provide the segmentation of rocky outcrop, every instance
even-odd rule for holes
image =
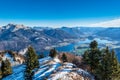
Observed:
[[[52,73],[48,79],[49,80],[94,80],[94,77],[88,72],[82,69],[75,67],[77,66],[71,63],[66,63],[68,62],[64,63],[63,62],[62,66],[61,66],[56,70],[55,70],[53,74]]]
[[[8,59],[11,63],[12,66],[19,65],[19,64],[23,64],[25,61],[25,57],[22,55],[12,51],[4,51],[0,52],[0,64],[2,60],[4,60]]]

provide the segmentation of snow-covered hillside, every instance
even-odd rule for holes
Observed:
[[[71,63],[66,63],[68,62],[64,63],[61,63],[58,58],[53,59],[50,57],[44,57],[46,58],[39,59],[39,62],[40,64],[39,68],[35,73],[33,77],[33,80],[42,80],[46,79],[51,80],[59,80],[57,79],[64,80],[82,80],[86,79],[90,80],[94,80],[92,75],[85,71],[81,69],[76,67],[75,65]],[[20,65],[13,67],[13,74],[10,75],[2,79],[5,80],[24,80],[24,75],[25,65],[23,64],[24,65]]]

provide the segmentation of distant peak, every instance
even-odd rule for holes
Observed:
[[[13,26],[17,28],[23,28],[28,27],[23,25],[24,24],[14,24],[10,23],[5,26],[8,26],[13,27]]]
[[[30,27],[25,26],[22,24],[14,24],[11,23],[7,24],[7,25],[2,27],[2,29],[6,29],[12,31],[12,32],[16,31],[20,29],[28,29]]]

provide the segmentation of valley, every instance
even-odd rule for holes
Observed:
[[[100,48],[104,48],[105,46],[109,46],[111,49],[114,48],[117,54],[118,58],[120,57],[120,54],[118,53],[120,48],[120,41],[119,43],[120,38],[119,36],[120,32],[120,28],[112,28],[94,27],[75,27],[71,28],[65,27],[58,28],[42,27],[30,27],[22,25],[16,24],[9,24],[5,26],[2,26],[0,29],[0,50],[11,50],[19,52],[21,51],[21,53],[30,45],[32,45],[35,49],[38,55],[39,54],[44,53],[46,57],[48,55],[49,51],[51,48],[55,48],[59,51],[64,51],[78,54],[82,54],[83,53],[85,49],[81,50],[80,50],[75,47],[79,46],[82,48],[90,46],[88,45],[93,39],[97,40],[100,45],[99,46]]]
[[[74,42],[70,42],[66,44],[61,46],[58,45],[51,47],[51,45],[49,49],[44,51],[43,53],[47,54],[48,55],[49,54],[49,50],[53,48],[57,48],[55,49],[59,52],[68,52],[72,53],[76,55],[80,55],[80,56],[85,53],[83,52],[88,49],[89,49],[89,45],[91,41],[96,40],[98,42],[99,46],[97,46],[101,49],[103,49],[107,47],[108,45],[111,50],[114,49],[119,60],[120,62],[120,53],[119,55],[120,49],[120,45],[119,41],[115,40],[117,41],[109,39],[105,39],[95,38],[90,40],[90,39],[87,38],[83,40],[75,40]]]
[[[3,80],[24,80],[25,76],[25,72],[27,60],[26,53],[31,53],[27,51],[33,51],[32,53],[37,53],[32,55],[35,57],[32,59],[38,59],[38,67],[34,69],[33,68],[32,79],[35,80],[46,80],[44,79],[52,80],[56,80],[60,79],[65,80],[79,80],[77,79],[84,80],[94,80],[95,75],[94,77],[90,72],[91,68],[90,70],[89,66],[84,63],[83,56],[88,49],[89,52],[90,48],[92,52],[92,48],[90,47],[90,43],[95,40],[97,43],[98,41],[98,51],[102,52],[103,49],[106,49],[106,47],[109,47],[110,51],[114,49],[118,60],[120,61],[120,44],[119,40],[120,40],[119,36],[120,32],[119,33],[120,28],[112,28],[92,27],[75,27],[71,28],[65,27],[57,28],[53,28],[45,27],[47,28],[39,27],[30,27],[22,25],[14,24],[9,24],[0,28],[0,50],[1,54],[0,55],[1,61],[1,65],[3,64],[3,60],[9,60],[11,64],[12,70],[12,74],[6,76],[4,77],[3,75]],[[63,57],[63,54],[68,56],[67,60],[64,63],[63,58],[66,58],[65,56]],[[28,49],[31,45],[34,49],[32,50]],[[56,53],[56,55],[51,54],[55,57],[50,56],[50,53]],[[50,51],[53,49],[53,52]],[[104,54],[102,57],[103,57],[104,60]],[[116,35],[115,36],[115,37],[112,36]],[[96,51],[97,51],[97,50],[95,47]],[[29,61],[30,57],[28,60]],[[93,61],[95,60],[90,60]]]

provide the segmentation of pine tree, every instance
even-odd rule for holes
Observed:
[[[49,56],[53,58],[57,56],[58,53],[57,52],[55,49],[56,48],[52,49],[51,48],[49,55]]]
[[[25,76],[25,80],[32,80],[33,72],[33,71],[36,67],[37,69],[39,65],[38,58],[38,57],[35,52],[33,48],[30,46],[28,49],[26,56],[26,65]]]
[[[63,62],[67,62],[68,61],[67,58],[66,54],[64,52],[62,55],[62,60]]]
[[[120,75],[120,72],[119,63],[115,55],[115,53],[113,49],[111,53],[110,50],[109,51],[108,46],[103,53],[102,58],[100,61],[100,65],[99,66],[97,70],[96,68],[96,73],[93,74],[97,74],[97,80],[118,80]]]
[[[96,80],[119,80],[120,78],[120,65],[116,56],[115,57],[115,53],[113,49],[111,52],[107,46],[106,49],[100,51],[97,47],[97,43],[98,42],[94,41],[90,43],[90,50],[88,50],[84,53],[83,57],[83,61],[91,67],[91,71],[94,75]]]
[[[120,65],[119,63],[117,71],[114,72],[114,75],[112,75],[112,80],[119,80],[120,78]]]
[[[90,63],[89,60],[90,62],[89,56],[89,52],[87,51],[85,51],[83,55],[83,58],[84,64],[90,64]]]
[[[98,48],[98,44],[95,40],[91,42],[90,45],[90,51],[89,49],[86,53],[85,51],[84,58],[85,59],[87,60],[84,62],[88,63],[88,64],[91,68],[91,70],[92,74],[98,66],[99,65],[99,61],[101,57],[101,52]]]
[[[1,66],[2,76],[4,77],[12,73],[12,69],[11,64],[7,58],[5,61],[2,61]]]
[[[97,40],[96,42],[95,40],[91,42],[90,45],[91,50],[92,49],[96,49],[98,46]]]
[[[113,51],[112,49],[111,56],[111,69],[112,75],[111,73],[111,78],[114,79],[118,78],[120,75],[120,69],[119,65],[120,67],[117,57],[115,55],[114,49]]]
[[[99,67],[98,70],[99,68],[102,72],[100,74],[101,79],[106,80],[110,80],[111,79],[110,75],[111,77],[111,54],[108,48],[108,46],[105,50],[105,52],[103,54],[101,61],[101,70]]]

